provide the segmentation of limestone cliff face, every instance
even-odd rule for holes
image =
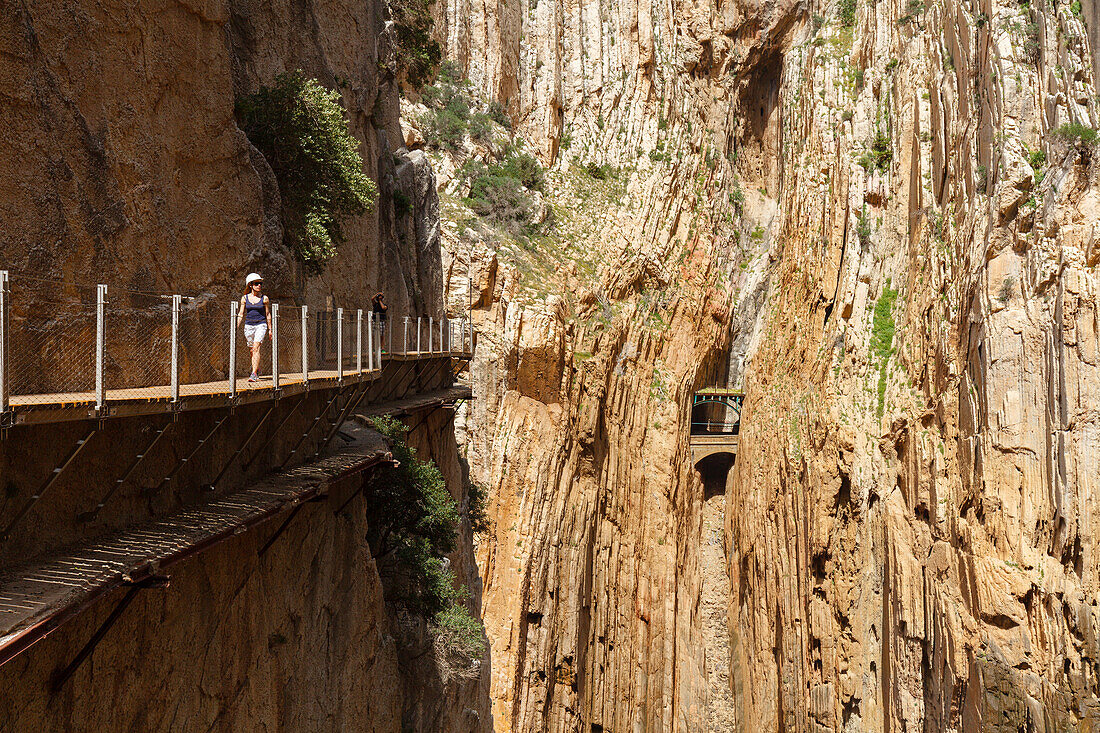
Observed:
[[[482,395],[471,414],[469,452],[473,475],[491,486],[496,531],[480,550],[493,663],[494,712],[499,730],[720,730],[721,702],[704,677],[724,673],[708,628],[703,492],[686,450],[688,396],[694,387],[726,377],[747,390],[740,451],[726,487],[725,530],[731,706],[738,725],[773,730],[1082,730],[1097,724],[1097,531],[1090,507],[1097,487],[1098,312],[1097,178],[1094,147],[1063,124],[1096,125],[1097,106],[1087,5],[942,2],[661,4],[536,1],[506,8],[455,1],[438,5],[441,37],[482,94],[505,102],[518,130],[556,171],[558,195],[594,224],[572,232],[551,287],[524,288],[535,276],[503,247],[472,242],[445,224],[445,245],[470,272],[483,324],[473,371]],[[618,166],[627,182],[616,200],[587,210],[570,165],[591,161]]]
[[[5,99],[7,142],[0,155],[4,194],[0,203],[0,250],[13,273],[138,289],[231,297],[242,291],[244,275],[253,269],[265,273],[272,296],[322,301],[326,295],[345,305],[369,303],[368,289],[384,288],[396,309],[437,310],[440,279],[435,194],[429,165],[421,153],[407,155],[400,138],[393,44],[382,2],[262,2],[228,0],[215,2],[101,3],[12,3],[0,10],[0,22],[9,59],[0,74]],[[368,173],[379,183],[379,206],[345,226],[347,241],[321,276],[307,280],[282,241],[279,192],[270,167],[235,123],[234,99],[272,81],[277,73],[298,70],[342,91],[352,132],[360,139]],[[408,195],[414,215],[394,220],[393,191]]]

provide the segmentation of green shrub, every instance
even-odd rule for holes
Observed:
[[[488,490],[484,485],[474,482],[470,482],[467,487],[466,494],[467,499],[466,518],[470,525],[471,531],[475,534],[483,534],[489,530],[490,526],[488,515]]]
[[[453,603],[436,615],[433,626],[433,631],[446,648],[468,658],[480,658],[485,651],[484,630],[480,621],[471,615],[462,603]]]
[[[594,162],[588,162],[583,168],[586,174],[590,177],[597,180],[606,180],[614,175],[615,171],[610,165],[605,164],[601,165]]]
[[[237,99],[236,112],[244,132],[269,163],[278,182],[282,203],[281,216],[287,241],[310,272],[319,272],[324,262],[335,255],[338,244],[345,241],[340,222],[364,213],[376,203],[377,187],[364,172],[358,141],[349,131],[340,93],[325,89],[315,80],[294,72],[277,75],[274,84]]]
[[[1035,170],[1039,169],[1046,163],[1046,153],[1042,149],[1038,150],[1032,151],[1028,154],[1028,164]]]
[[[1040,30],[1038,23],[1030,22],[1025,24],[1023,28],[1024,32],[1023,51],[1024,59],[1031,64],[1037,64],[1041,56]]]
[[[871,159],[873,166],[879,170],[884,172],[889,169],[892,158],[892,152],[889,138],[883,131],[877,131],[871,143],[870,148]]]
[[[977,169],[975,185],[978,193],[983,194],[987,193],[987,188],[988,168],[983,165],[978,165]]]
[[[1095,145],[1100,139],[1100,135],[1095,129],[1080,123],[1068,123],[1054,130],[1052,134],[1056,138],[1072,144],[1078,141],[1088,145]]]
[[[489,104],[487,112],[489,118],[506,129],[511,130],[511,121],[507,114],[503,104],[498,101],[494,101]]]
[[[400,219],[407,215],[411,209],[411,202],[408,196],[402,192],[394,190],[392,197],[396,217]]]
[[[1082,11],[1082,4],[1080,0],[1073,0],[1070,7],[1072,14],[1076,17],[1081,17]]]
[[[394,23],[395,42],[399,67],[404,73],[409,84],[417,89],[423,86],[431,77],[442,58],[442,50],[439,43],[432,38],[433,19],[430,10],[430,0],[387,0]]]
[[[857,219],[857,227],[856,232],[859,239],[862,244],[869,242],[872,232],[870,221],[866,213],[865,206],[864,209]]]
[[[488,115],[483,113],[474,113],[469,120],[469,130],[472,137],[485,143],[490,143],[492,140],[492,121]]]
[[[879,367],[878,394],[878,416],[883,415],[887,377],[887,364],[894,351],[893,344],[896,328],[893,313],[893,308],[899,292],[891,288],[888,279],[874,308],[871,339],[870,344],[871,353],[877,359]]]
[[[435,85],[424,86],[421,93],[422,99],[429,108],[424,123],[425,140],[434,148],[454,150],[460,147],[470,123],[471,101],[467,83],[462,77],[454,63],[446,62],[441,65]]]
[[[398,466],[376,470],[364,483],[364,492],[366,499],[368,526],[367,540],[375,559],[397,558],[393,568],[401,577],[404,594],[403,600],[430,617],[439,613],[455,600],[453,576],[445,567],[443,558],[456,548],[459,515],[458,506],[449,493],[442,475],[433,462],[420,460],[405,441],[407,426],[392,418],[379,416],[371,421],[372,427],[386,438]]]
[[[854,27],[856,10],[857,5],[856,0],[839,0],[838,5],[838,13],[840,21],[843,27],[850,28]]]

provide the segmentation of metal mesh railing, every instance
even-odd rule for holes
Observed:
[[[71,395],[66,401],[73,401],[94,393],[96,382],[97,307],[95,288],[68,288],[64,291],[33,287],[18,282],[13,282],[6,296],[8,335],[6,346],[6,392],[19,403],[29,404],[59,401],[58,394]]]
[[[114,400],[151,399],[221,399],[251,387],[272,387],[277,366],[280,387],[312,379],[358,376],[359,371],[379,370],[386,355],[465,353],[472,348],[472,331],[467,320],[397,315],[391,308],[386,324],[372,311],[271,303],[272,328],[259,347],[259,382],[245,382],[252,371],[252,353],[238,318],[239,303],[205,296],[193,297],[59,283],[28,277],[21,281],[0,270],[0,412],[21,405],[94,402],[97,409]],[[309,369],[303,374],[303,356]]]

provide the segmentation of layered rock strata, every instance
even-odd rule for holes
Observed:
[[[535,2],[505,9],[456,1],[438,5],[441,38],[484,97],[504,102],[518,131],[555,171],[559,202],[586,213],[570,182],[576,165],[616,165],[626,181],[621,199],[588,214],[597,224],[568,243],[550,298],[523,285],[534,277],[508,247],[445,228],[445,244],[470,274],[483,325],[473,372],[483,396],[470,415],[471,472],[491,487],[496,532],[480,549],[493,668],[494,713],[499,730],[698,730],[707,701],[700,583],[702,488],[685,451],[691,389],[726,378],[747,391],[739,455],[727,483],[725,508],[731,687],[738,725],[775,730],[1080,730],[1096,723],[1095,625],[1098,596],[1090,502],[1096,485],[1097,287],[1095,136],[1096,87],[1086,19],[1092,3],[842,3],[624,4]],[[660,309],[646,308],[647,292],[664,299]]]

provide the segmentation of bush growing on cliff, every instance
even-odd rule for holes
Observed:
[[[414,88],[419,89],[429,80],[442,59],[442,50],[439,43],[432,38],[433,21],[430,10],[430,0],[389,0],[388,4],[393,20],[398,63],[408,82]]]
[[[543,168],[533,156],[509,149],[502,160],[490,163],[472,162],[464,166],[461,173],[469,183],[470,188],[466,203],[478,215],[495,223],[514,234],[527,227],[533,222],[535,210],[531,192],[544,190],[545,181]]]
[[[1096,145],[1100,138],[1100,134],[1095,129],[1079,123],[1070,123],[1061,126],[1052,133],[1057,139],[1073,144],[1079,142],[1089,145]]]
[[[377,187],[364,172],[358,141],[349,131],[340,92],[326,90],[315,80],[294,72],[277,75],[273,85],[237,99],[236,111],[244,132],[269,163],[277,180],[282,201],[281,216],[287,241],[310,271],[317,272],[324,262],[335,255],[338,244],[345,241],[340,222],[364,213],[376,203]]]
[[[888,279],[874,308],[870,346],[871,353],[877,358],[879,369],[879,376],[877,388],[878,396],[878,403],[877,414],[881,417],[884,411],[888,361],[894,352],[893,343],[896,329],[893,313],[893,308],[899,292],[891,287]]]
[[[429,145],[438,149],[454,150],[459,148],[469,126],[472,102],[468,89],[468,83],[462,77],[457,67],[452,62],[445,62],[440,67],[435,84],[422,88],[422,99],[429,109],[424,121],[425,138]]]
[[[404,440],[408,429],[403,423],[388,417],[372,419],[372,426],[386,438],[398,467],[376,470],[364,484],[369,527],[367,538],[373,556],[378,560],[397,557],[392,569],[400,575],[405,593],[404,601],[431,618],[455,602],[454,578],[446,566],[445,557],[456,548],[459,517],[458,506],[449,493],[442,475],[433,462],[420,460]]]

